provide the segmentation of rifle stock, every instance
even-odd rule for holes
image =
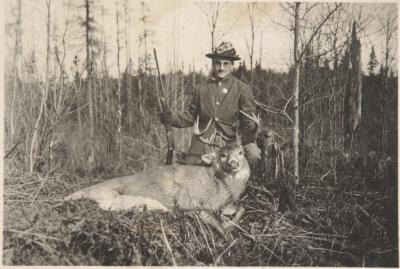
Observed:
[[[167,147],[166,165],[172,165],[173,153],[175,146],[174,138],[171,125],[165,125],[167,137]],[[160,72],[157,55],[155,47],[153,50],[157,69],[158,78],[161,90],[161,96],[158,95],[158,91],[157,93],[161,110],[161,112],[165,112],[166,108],[165,101],[164,89],[162,79]]]

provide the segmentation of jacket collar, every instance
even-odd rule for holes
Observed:
[[[224,78],[222,78],[216,77],[212,72],[209,78],[210,81],[217,82],[221,81],[225,82],[229,81],[232,77],[232,74],[230,74]]]

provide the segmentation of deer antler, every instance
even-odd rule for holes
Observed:
[[[246,117],[254,122],[255,122],[257,128],[259,127],[260,123],[260,119],[259,115],[255,115],[253,111],[252,114],[252,115],[247,114],[247,113],[240,109],[239,110],[240,114],[241,113]]]
[[[220,149],[221,149],[221,146],[212,142],[210,138],[207,139],[203,137],[201,136],[206,133],[206,131],[210,128],[212,121],[212,119],[210,119],[205,128],[203,131],[200,131],[199,124],[199,116],[198,116],[195,122],[194,127],[194,135],[202,142],[208,145],[216,147]]]

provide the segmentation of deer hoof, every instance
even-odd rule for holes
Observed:
[[[235,240],[231,232],[226,230],[225,233],[224,238],[225,236],[225,240],[231,243],[232,242]]]
[[[225,231],[230,232],[232,232],[236,227],[235,223],[231,221],[227,221],[222,224],[222,225]]]

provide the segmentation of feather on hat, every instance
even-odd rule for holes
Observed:
[[[213,59],[214,58],[222,58],[233,61],[236,61],[241,59],[236,53],[236,51],[231,43],[232,42],[223,42],[215,48],[213,53],[210,53],[206,54],[206,57]]]

